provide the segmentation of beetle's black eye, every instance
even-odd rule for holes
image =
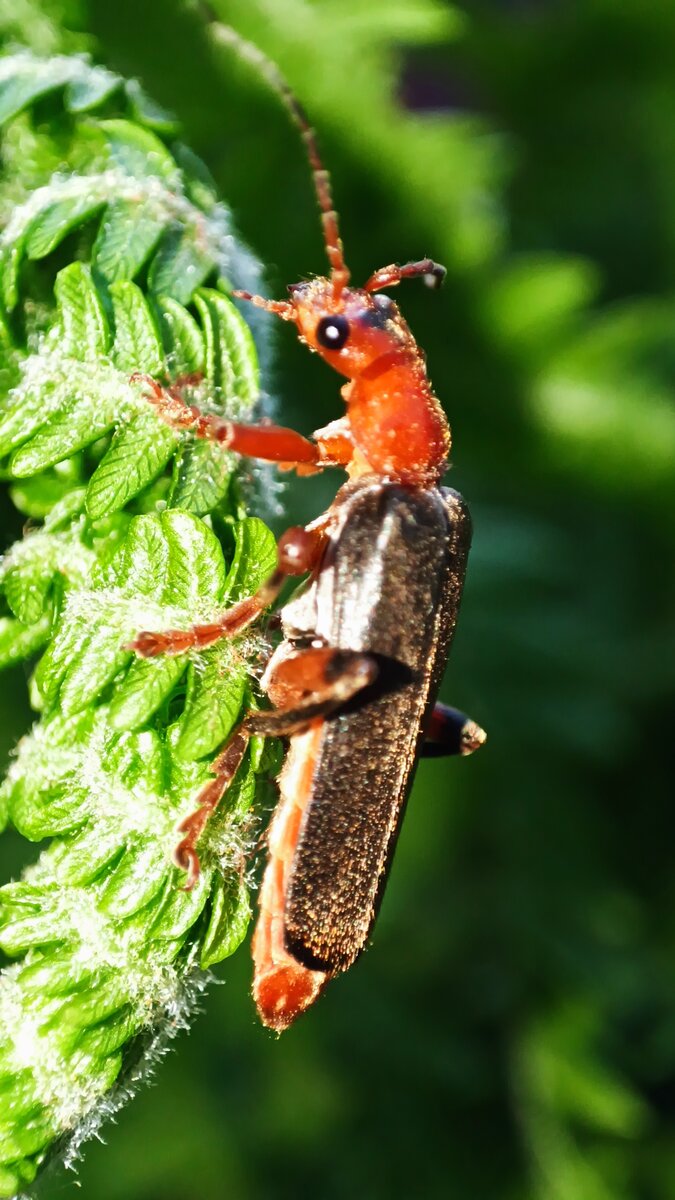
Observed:
[[[348,320],[344,316],[338,315],[323,317],[319,322],[316,329],[316,339],[321,347],[331,350],[341,350],[348,340],[350,329]]]

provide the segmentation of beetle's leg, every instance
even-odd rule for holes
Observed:
[[[185,835],[174,851],[174,863],[187,872],[186,888],[191,890],[199,876],[199,861],[196,846],[211,816],[234,778],[243,758],[250,738],[257,734],[265,736],[286,736],[304,729],[348,701],[353,696],[374,681],[378,668],[370,656],[356,652],[337,651],[327,647],[313,647],[306,650],[281,654],[268,671],[265,685],[275,701],[283,700],[284,706],[271,711],[249,712],[229,737],[211,768],[214,777],[203,786],[197,797],[196,808],[179,824],[178,831]]]
[[[373,273],[364,286],[364,290],[371,293],[389,287],[398,285],[402,280],[421,276],[432,287],[436,288],[441,285],[447,273],[445,268],[441,265],[428,258],[402,265],[392,264]]]
[[[292,527],[283,534],[278,543],[278,564],[275,571],[255,594],[234,604],[212,622],[197,624],[183,630],[143,631],[130,643],[129,648],[144,658],[185,653],[190,650],[202,650],[223,638],[235,636],[255,620],[276,598],[288,576],[302,575],[314,569],[320,559],[325,540],[324,523],[316,523],[312,528]]]
[[[319,436],[316,441],[311,441],[290,428],[270,424],[242,424],[230,421],[213,414],[203,413],[195,406],[184,403],[176,386],[165,388],[149,375],[134,373],[129,382],[142,384],[147,398],[161,419],[173,428],[188,430],[199,438],[216,442],[225,448],[250,458],[277,463],[287,469],[296,468],[300,474],[310,474],[329,466],[341,466],[350,460],[354,449],[349,445],[349,453],[345,459],[346,447],[344,437],[338,442],[332,436],[325,440]]]
[[[375,659],[366,653],[321,646],[298,651],[288,651],[285,646],[277,652],[262,682],[275,707],[272,711],[257,712],[248,718],[248,726],[252,732],[266,736],[288,736],[306,729],[315,720],[325,717],[375,681],[378,671]]]
[[[188,873],[184,889],[189,892],[200,878],[200,867],[196,845],[210,817],[217,807],[223,795],[235,777],[246,751],[250,737],[243,721],[232,733],[211,766],[213,777],[201,789],[197,796],[197,807],[177,826],[177,831],[185,835],[177,845],[172,855],[175,866]]]
[[[346,467],[354,456],[354,445],[350,431],[348,418],[342,417],[313,432],[312,437],[320,448],[322,457],[322,462],[326,465],[333,465]]]
[[[470,754],[483,745],[487,736],[483,729],[467,715],[452,707],[437,703],[434,707],[426,732],[426,738],[421,751],[421,757],[432,757]]]

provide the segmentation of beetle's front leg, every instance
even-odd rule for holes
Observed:
[[[330,426],[326,429],[327,437],[322,437],[323,431],[319,431],[315,440],[311,441],[295,431],[286,427],[263,423],[248,425],[230,421],[213,414],[203,413],[195,406],[184,403],[176,386],[165,388],[149,375],[134,373],[129,382],[142,384],[146,397],[162,420],[173,428],[187,430],[202,439],[213,441],[234,452],[254,459],[276,463],[286,469],[296,469],[299,474],[311,474],[330,466],[345,466],[350,460],[354,451],[350,440],[342,435],[337,435]]]
[[[196,799],[196,808],[179,824],[178,831],[184,835],[174,853],[174,863],[187,872],[186,890],[190,890],[198,880],[200,871],[197,844],[208,822],[235,776],[243,759],[250,738],[255,735],[286,736],[299,732],[324,717],[374,681],[378,667],[369,655],[356,652],[334,650],[328,647],[315,647],[296,652],[283,643],[270,663],[262,684],[277,707],[270,711],[250,711],[231,734],[211,767],[213,778],[204,785]]]

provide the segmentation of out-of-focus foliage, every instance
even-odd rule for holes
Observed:
[[[661,0],[442,4],[440,0],[218,0],[218,11],[278,61],[312,115],[333,174],[348,260],[357,281],[383,263],[430,254],[451,266],[445,291],[437,297],[412,286],[401,296],[455,430],[452,481],[470,498],[476,534],[462,619],[444,692],[489,728],[488,747],[468,762],[422,764],[372,950],[297,1027],[276,1044],[255,1025],[247,995],[249,968],[243,953],[230,963],[191,1041],[162,1068],[159,1087],[139,1099],[81,1169],[82,1192],[99,1200],[235,1196],[240,1200],[299,1195],[524,1200],[671,1200],[675,1183],[675,898],[671,793],[665,758],[671,742],[674,653],[673,509],[675,276],[675,9]],[[176,0],[88,0],[81,19],[109,67],[140,78],[146,90],[179,114],[189,141],[206,160],[276,289],[324,267],[317,222],[301,149],[277,102],[247,67],[208,40],[199,19]],[[276,376],[284,420],[307,431],[340,414],[338,382],[281,328]],[[288,520],[320,512],[336,481],[324,479],[291,489]]]

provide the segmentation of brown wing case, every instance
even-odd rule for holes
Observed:
[[[469,512],[459,494],[448,490],[408,490],[399,485],[377,483],[355,489],[343,504],[340,523],[326,554],[313,599],[317,631],[336,647],[373,653],[381,669],[376,684],[323,726],[311,791],[294,858],[285,904],[285,934],[289,951],[305,965],[332,972],[347,969],[364,948],[375,918],[422,741],[424,724],[434,702],[457,619],[471,535]]]

